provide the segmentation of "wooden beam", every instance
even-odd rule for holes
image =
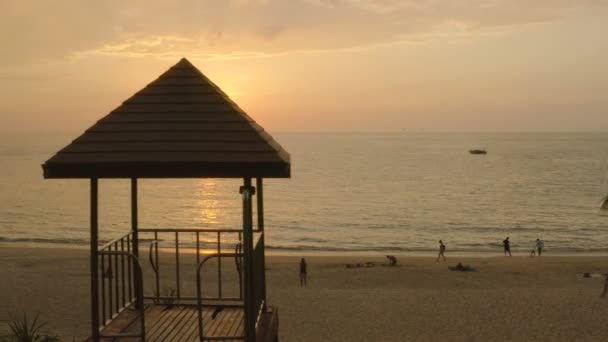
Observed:
[[[138,187],[137,178],[131,178],[131,221],[132,243],[132,253],[139,259],[139,249],[138,226]],[[138,299],[144,295],[139,291],[142,287],[140,285],[143,281],[140,276],[139,272],[135,272],[134,277],[134,290],[135,298]],[[136,306],[141,305],[140,300],[136,300]]]
[[[138,191],[137,178],[131,178],[131,229],[133,236],[133,251],[134,255],[139,256],[138,243]]]
[[[251,185],[251,178],[244,178],[244,184],[240,190],[242,197],[243,223],[243,241],[244,263],[244,297],[245,325],[244,329],[245,341],[250,342],[255,342],[255,322],[253,282],[253,238],[252,215],[252,204],[251,197],[253,193],[253,188]]]
[[[99,304],[98,299],[99,293],[98,288],[99,284],[98,275],[98,222],[98,178],[91,178],[90,183],[90,233],[91,237],[90,242],[90,263],[91,281],[90,285],[91,307],[91,320],[92,338],[93,342],[98,342],[100,337],[99,334]]]
[[[263,310],[266,310],[267,299],[266,293],[265,262],[265,238],[264,225],[263,186],[263,178],[259,177],[256,180],[256,189],[257,211],[258,229],[262,232],[260,244],[260,248],[262,249],[262,264],[259,269],[263,270],[261,275],[262,279],[262,290]]]
[[[263,195],[263,179],[261,178],[256,178],[256,186],[257,214],[258,228],[260,231],[264,231],[264,218]]]

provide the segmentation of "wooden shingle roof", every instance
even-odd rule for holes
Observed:
[[[290,177],[290,156],[270,135],[241,109],[220,89],[187,60],[183,59],[158,78],[88,129],[80,136],[43,164],[44,178],[137,178],[260,177]]]

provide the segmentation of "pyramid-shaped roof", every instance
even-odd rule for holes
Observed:
[[[142,178],[257,177],[290,177],[290,156],[270,135],[241,109],[220,89],[187,60],[182,59],[157,79],[128,99],[120,106],[101,119],[76,139],[43,164],[44,178]]]

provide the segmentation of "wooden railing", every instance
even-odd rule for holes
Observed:
[[[132,250],[132,234],[130,233],[109,242],[98,250],[99,293],[97,297],[100,321],[96,323],[100,327],[100,331],[124,310],[131,307],[137,310],[141,326],[140,332],[132,334],[102,334],[101,337],[139,337],[145,340],[144,307],[143,299],[142,266],[139,260]]]
[[[202,342],[206,340],[241,340],[245,337],[241,335],[237,336],[216,336],[212,337],[208,336],[205,336],[203,317],[203,302],[204,298],[202,294],[202,286],[201,271],[206,262],[212,259],[217,258],[219,261],[222,258],[241,258],[243,257],[242,253],[224,253],[220,254],[214,253],[204,257],[197,266],[196,279],[196,292],[198,320],[198,331],[199,341]]]
[[[216,269],[217,286],[214,295],[203,295],[204,300],[243,301],[242,278],[242,258],[240,244],[242,236],[242,230],[226,229],[199,229],[195,228],[181,229],[139,229],[140,244],[147,243],[148,257],[153,275],[153,293],[144,295],[145,300],[161,301],[186,302],[196,301],[197,297],[192,288],[184,288],[182,279],[184,275],[190,281],[195,270],[184,268],[184,258],[194,257],[196,261],[195,267],[199,265],[202,259],[207,255],[213,254],[222,255],[217,258]],[[226,266],[235,268],[238,278],[238,293],[229,293],[226,288],[223,276]],[[161,273],[161,258],[170,258],[163,262],[172,264],[174,276],[162,278]],[[171,293],[161,293],[162,288],[171,288]],[[226,257],[227,253],[239,254],[239,256]],[[166,253],[159,253],[160,249]]]
[[[266,304],[265,301],[265,276],[264,253],[264,234],[260,233],[255,241],[253,252],[253,272],[252,276],[253,294],[253,304],[256,315],[255,318],[255,324],[256,328],[263,313],[264,313]]]
[[[248,292],[251,298],[253,326],[257,327],[261,316],[265,309],[264,233],[260,231],[253,231],[253,246],[251,257],[252,272],[249,284],[244,284],[244,254],[241,242],[243,231],[227,229],[138,229],[138,241],[134,244],[132,232],[108,243],[98,250],[99,262],[99,298],[101,337],[139,337],[145,340],[144,313],[144,302],[197,305],[199,315],[199,336],[201,340],[218,339],[245,339],[245,336],[204,336],[202,319],[203,305],[220,305],[244,308],[244,287],[249,286],[252,290]],[[141,331],[129,335],[104,333],[103,328],[129,306],[137,311],[141,326]],[[150,264],[146,270],[148,285],[147,293],[144,293],[144,271],[137,255],[143,255],[145,250]],[[238,284],[227,283],[222,275],[227,267],[234,267]],[[216,278],[213,274],[216,266],[217,278],[217,285],[214,289],[213,279],[203,282],[201,271],[206,264],[208,268],[204,276]],[[196,289],[183,285],[191,282],[196,270]],[[164,285],[170,286],[175,290],[170,293],[160,293]],[[192,262],[187,262],[184,258],[192,258],[196,260],[195,269],[189,268]],[[142,247],[139,254],[133,251],[133,245]],[[174,272],[174,274],[161,276],[161,269],[165,272]],[[206,263],[214,258],[215,263]]]

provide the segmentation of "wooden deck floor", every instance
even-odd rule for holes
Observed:
[[[169,307],[162,305],[146,305],[145,314],[146,342],[160,341],[167,342],[192,342],[199,341],[198,324],[198,314],[196,306],[176,305]],[[242,337],[233,341],[243,341],[244,329],[244,319],[242,307],[229,307],[225,306],[213,319],[214,307],[203,307],[203,330],[205,337],[213,338],[222,336],[231,337]],[[122,333],[140,331],[139,323],[135,311],[129,309],[124,311],[105,328],[103,332]],[[114,339],[106,338],[102,341],[139,341],[139,338],[128,338]]]

